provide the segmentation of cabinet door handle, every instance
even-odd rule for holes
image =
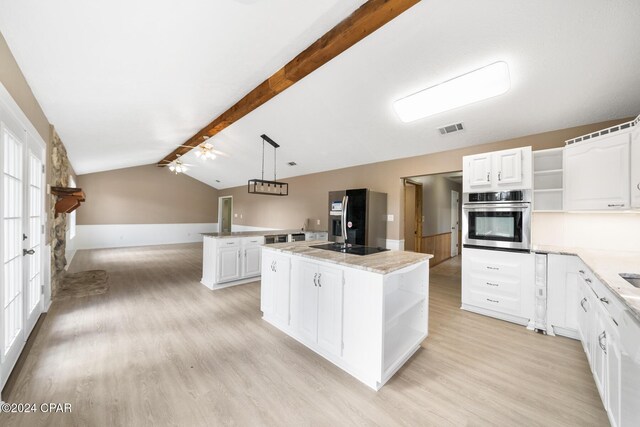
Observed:
[[[621,204],[609,204],[606,206],[611,207],[623,207],[626,205],[623,203]]]
[[[488,172],[487,175],[487,182],[491,181],[490,180],[490,172]]]
[[[23,250],[23,256],[30,255],[31,255],[35,254],[35,250],[33,249],[28,250],[24,249]]]
[[[586,297],[581,300],[580,305],[585,312],[587,312],[587,310],[584,305],[584,304],[587,300],[587,298]]]
[[[318,276],[318,286],[321,287],[321,273],[319,273]]]
[[[640,183],[637,184],[637,189],[640,190]]]
[[[603,331],[598,337],[598,341],[599,347],[603,350],[604,354],[607,354],[606,347],[606,341],[603,344],[603,340],[606,340],[606,335],[606,331]]]
[[[585,278],[585,280],[584,278],[585,282],[590,283],[592,283],[592,280],[589,278]]]
[[[600,298],[600,301],[607,304],[610,304],[609,300],[605,297],[601,297],[603,298]]]
[[[501,171],[499,171],[498,174],[498,180],[501,181]]]
[[[318,273],[315,273],[314,276],[314,287],[317,287],[318,286],[317,279]]]
[[[579,270],[579,273],[582,275],[586,274],[585,273],[585,271],[583,270]]]

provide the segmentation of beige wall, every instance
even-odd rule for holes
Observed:
[[[48,143],[50,136],[49,123],[47,119],[12,54],[2,34],[0,34],[0,81],[11,95],[44,140]]]
[[[232,195],[234,199],[234,213],[238,213],[238,218],[234,218],[234,224],[276,228],[300,228],[308,217],[321,219],[323,228],[327,228],[327,207],[329,191],[352,188],[365,188],[388,193],[388,213],[394,215],[394,221],[388,223],[387,239],[403,239],[404,231],[404,198],[401,178],[462,170],[462,157],[466,155],[524,146],[531,146],[536,150],[558,147],[563,145],[565,140],[619,123],[626,119],[619,119],[512,139],[460,149],[409,158],[394,160],[301,176],[284,180],[289,183],[290,196],[286,197],[275,197],[248,194],[245,186],[220,190],[220,195]]]
[[[114,224],[162,224],[185,223],[212,223],[217,221],[217,206],[218,190],[182,174],[174,175],[165,168],[160,168],[154,165],[142,166],[82,175],[78,176],[77,182],[86,194],[86,201],[77,211],[77,225]]]

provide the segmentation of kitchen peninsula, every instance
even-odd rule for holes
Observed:
[[[388,251],[362,256],[329,251],[313,247],[325,242],[274,243],[263,247],[262,263],[261,308],[265,320],[375,390],[379,390],[418,349],[428,332],[429,260],[433,255],[412,252]]]
[[[202,233],[203,239],[203,272],[201,283],[210,289],[215,290],[255,281],[260,276],[261,256],[261,245],[267,243],[292,241],[296,239],[313,240],[323,240],[327,238],[327,232],[305,231],[298,229],[290,230],[267,230],[222,232]]]

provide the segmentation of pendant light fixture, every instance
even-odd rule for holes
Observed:
[[[288,183],[282,182],[278,182],[276,178],[276,152],[279,145],[265,134],[261,135],[262,141],[262,174],[261,179],[252,179],[248,181],[248,193],[253,194],[279,196],[288,196]],[[269,143],[274,149],[274,176],[273,181],[265,180],[264,177],[264,159],[265,154],[264,150],[265,146],[265,142]]]

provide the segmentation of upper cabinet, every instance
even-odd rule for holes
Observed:
[[[564,190],[564,209],[569,211],[574,210],[611,210],[630,209],[630,132],[621,132],[571,144],[565,148],[563,156]]]
[[[520,184],[523,179],[522,163],[523,153],[522,149],[518,148],[519,149],[506,150],[494,153],[493,158],[495,174],[494,178],[497,185],[502,186],[510,184]]]
[[[640,128],[636,128],[632,135],[632,140],[631,153],[632,157],[631,164],[631,204],[633,208],[640,208]]]
[[[463,157],[463,192],[471,192],[500,191],[518,189],[531,189],[532,162],[531,147],[525,147]]]

